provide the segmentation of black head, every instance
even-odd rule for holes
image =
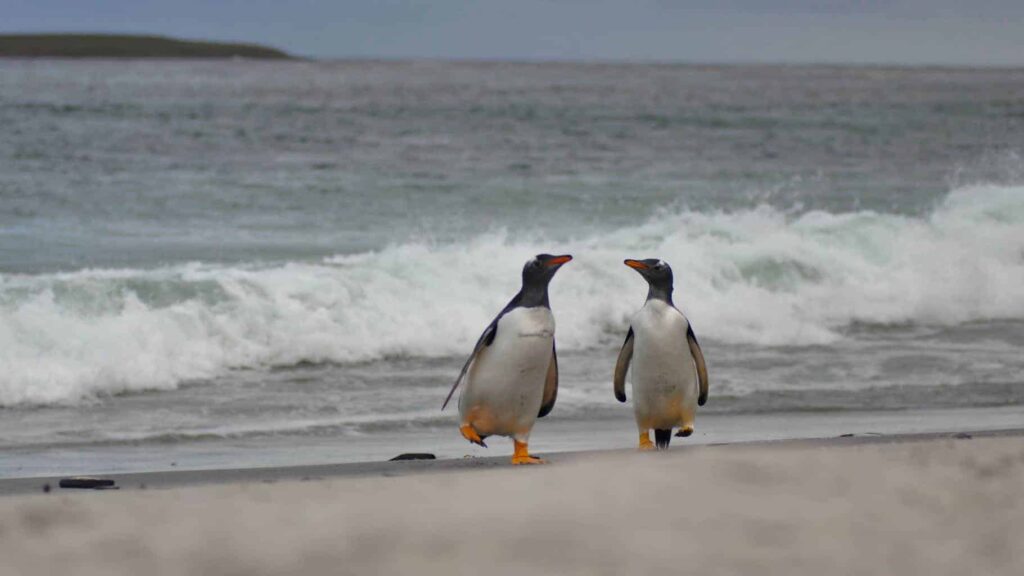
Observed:
[[[522,273],[522,288],[520,292],[522,299],[521,305],[547,305],[547,291],[548,285],[559,268],[566,263],[572,260],[572,255],[561,255],[539,254],[525,264]]]
[[[657,298],[672,303],[673,281],[673,273],[671,267],[665,262],[659,259],[652,258],[641,260],[625,259],[624,264],[636,270],[649,284],[648,299]]]
[[[546,287],[559,268],[566,263],[572,260],[572,255],[563,255],[555,256],[548,254],[539,254],[525,264],[522,273],[522,279],[524,288],[528,286],[541,286]]]

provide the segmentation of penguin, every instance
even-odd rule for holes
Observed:
[[[708,396],[708,374],[703,354],[689,320],[673,303],[673,274],[669,264],[659,259],[627,260],[623,263],[638,272],[648,282],[649,290],[645,304],[634,316],[617,360],[613,376],[614,392],[617,401],[626,402],[625,385],[626,374],[632,363],[632,386],[635,417],[639,432],[639,449],[643,451],[655,449],[649,437],[649,431],[654,428],[656,449],[668,449],[673,428],[679,427],[677,436],[686,437],[693,433],[696,408],[705,404]]]
[[[525,264],[522,273],[522,288],[483,331],[442,406],[443,411],[461,384],[465,383],[459,399],[460,433],[470,442],[486,447],[485,438],[492,435],[512,437],[514,442],[513,464],[542,464],[544,460],[530,455],[528,449],[529,436],[536,419],[547,415],[553,409],[558,389],[558,367],[554,336],[555,322],[549,305],[548,286],[558,269],[572,259],[572,255],[539,254]]]

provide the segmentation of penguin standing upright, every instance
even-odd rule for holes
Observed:
[[[657,259],[635,260],[628,259],[623,263],[639,272],[649,284],[649,290],[646,302],[633,318],[623,346],[619,354],[613,377],[615,398],[626,403],[625,384],[626,375],[632,362],[632,388],[636,422],[639,430],[639,450],[650,450],[655,448],[649,437],[649,430],[654,429],[657,449],[668,449],[673,428],[679,427],[678,436],[688,436],[693,433],[696,407],[705,405],[708,394],[708,376],[703,354],[688,320],[684,314],[673,305],[673,275],[669,264]]]
[[[528,440],[535,420],[548,414],[554,406],[558,385],[558,371],[554,337],[555,324],[548,300],[548,285],[559,268],[573,258],[569,255],[554,256],[541,253],[526,263],[523,269],[521,289],[487,327],[477,342],[442,406],[442,411],[460,384],[466,382],[459,399],[460,431],[468,441],[487,447],[483,440],[490,435],[511,436],[514,441],[513,464],[538,464],[544,461],[528,454]]]

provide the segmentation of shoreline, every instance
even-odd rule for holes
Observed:
[[[1024,569],[1019,543],[1024,534],[1024,428],[954,436],[938,433],[775,441],[688,447],[660,453],[600,451],[551,455],[549,465],[513,467],[503,458],[322,467],[316,471],[336,474],[305,482],[290,477],[241,482],[222,475],[223,483],[152,485],[174,489],[106,491],[74,497],[65,491],[0,498],[0,555],[11,574],[130,575],[356,573],[476,574],[484,567],[489,574],[623,574],[688,572],[691,566],[715,574],[785,574],[796,576],[841,573],[872,574],[1020,574]]]
[[[385,478],[429,474],[498,470],[511,467],[508,455],[401,461],[374,461],[240,468],[190,469],[89,475],[115,480],[118,490],[129,491],[187,488],[221,485],[264,484],[372,478]],[[883,434],[870,433],[856,434],[851,433],[827,438],[818,437],[757,440],[680,445],[670,448],[668,453],[687,453],[699,450],[717,451],[740,449],[830,448],[926,442],[941,440],[965,440],[989,438],[1024,438],[1024,427],[1017,428],[957,430],[930,432]],[[51,491],[63,494],[76,494],[94,490],[58,488],[59,479],[69,476],[42,476],[0,479],[0,496],[19,496],[44,493],[44,486],[49,486]],[[578,463],[610,456],[623,456],[637,453],[635,449],[618,448],[544,453],[537,452],[552,465]]]
[[[399,427],[358,434],[320,435],[257,435],[250,437],[228,437],[168,443],[141,441],[31,446],[8,445],[0,449],[0,487],[8,480],[76,476],[118,476],[141,473],[244,469],[286,468],[349,464],[380,464],[402,453],[432,453],[440,460],[484,459],[495,458],[500,461],[511,455],[511,442],[497,437],[487,450],[470,444],[458,434],[455,414],[447,424],[422,428]],[[826,412],[708,413],[698,417],[696,434],[686,439],[673,439],[673,448],[690,446],[801,439],[831,439],[846,434],[864,436],[970,432],[1011,429],[1024,426],[1024,404],[999,407]],[[530,442],[531,452],[544,455],[622,450],[627,453],[636,447],[636,431],[632,416],[624,412],[619,418],[603,419],[566,418],[556,413],[538,423]]]

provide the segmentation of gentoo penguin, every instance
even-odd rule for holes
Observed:
[[[649,430],[654,429],[657,449],[668,448],[673,428],[680,427],[677,436],[689,436],[693,432],[696,407],[705,405],[708,394],[708,376],[703,354],[688,319],[672,302],[673,274],[667,263],[657,259],[634,260],[628,259],[623,263],[639,272],[649,284],[649,291],[645,304],[633,318],[618,358],[613,377],[615,397],[621,402],[626,402],[625,379],[632,361],[632,386],[635,417],[639,431],[639,450],[650,450],[655,448],[649,437]]]
[[[467,440],[485,447],[484,439],[490,435],[511,436],[514,441],[513,464],[538,464],[544,461],[528,454],[528,439],[535,420],[548,414],[554,406],[558,385],[558,369],[554,338],[555,322],[549,305],[548,285],[558,269],[573,258],[569,255],[556,256],[542,253],[526,263],[522,272],[522,287],[482,333],[442,406],[442,411],[460,384],[465,383],[459,399],[460,431]]]

